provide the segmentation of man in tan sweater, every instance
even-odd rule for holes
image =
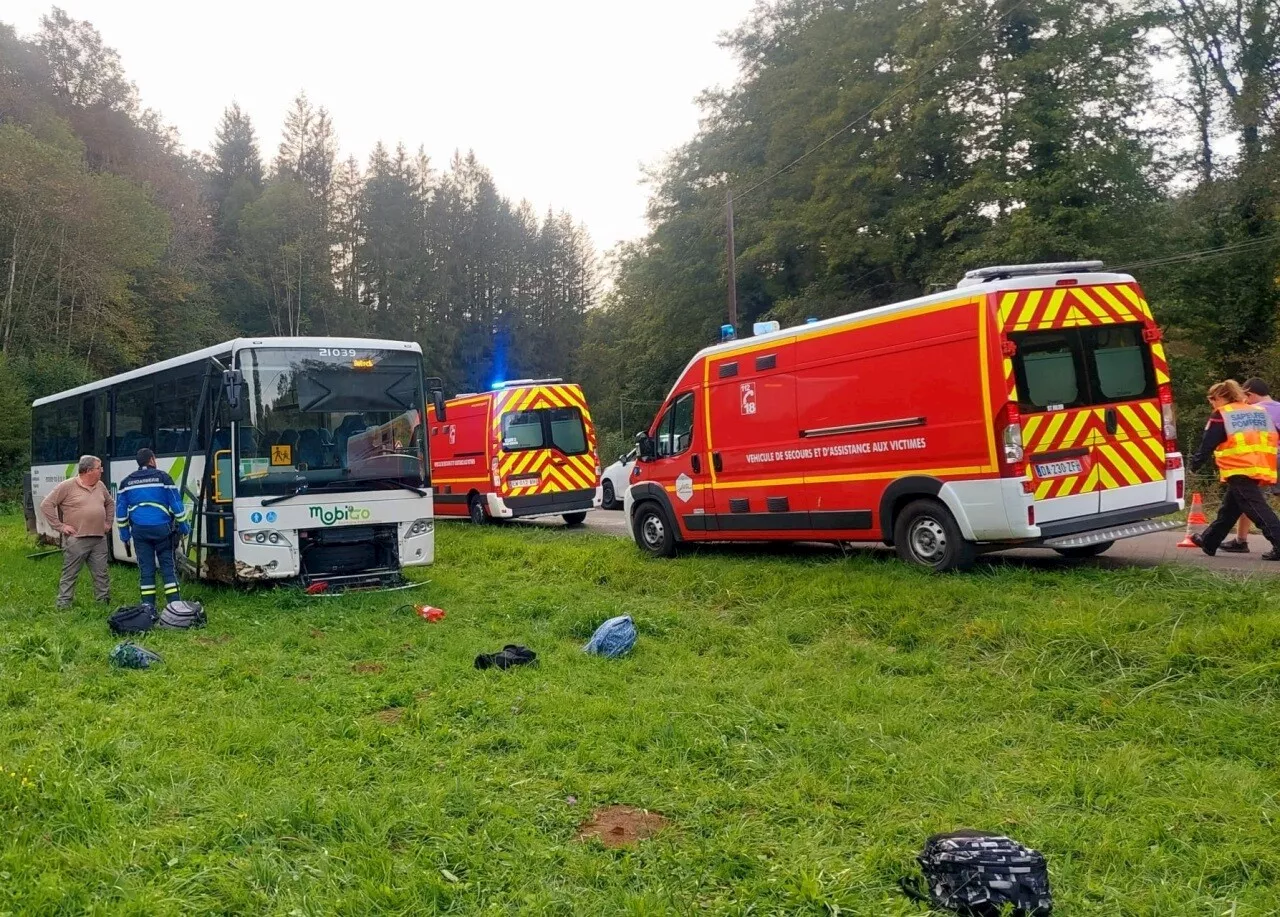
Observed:
[[[48,523],[64,535],[63,549],[64,559],[57,600],[57,608],[64,609],[71,606],[80,569],[87,563],[91,571],[96,600],[109,603],[108,550],[107,540],[114,515],[114,499],[102,481],[103,465],[99,458],[87,455],[80,458],[78,475],[61,483],[41,502],[40,509]]]

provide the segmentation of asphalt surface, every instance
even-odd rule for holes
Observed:
[[[1151,567],[1167,564],[1179,564],[1238,575],[1280,575],[1280,562],[1264,562],[1259,558],[1270,546],[1257,532],[1250,537],[1251,553],[1246,555],[1220,554],[1210,558],[1197,549],[1175,547],[1184,535],[1181,529],[1121,540],[1102,556],[1086,561],[1069,561],[1051,551],[1043,549],[1025,549],[1001,552],[984,556],[980,562],[991,563],[1012,563],[1049,569],[1088,563],[1104,567],[1136,566]],[[622,511],[596,510],[588,513],[584,529],[620,537],[628,536]],[[554,518],[550,520],[531,520],[520,524],[563,526],[561,521]],[[853,548],[887,553],[890,549],[879,544]],[[830,550],[830,546],[813,546],[815,550]]]

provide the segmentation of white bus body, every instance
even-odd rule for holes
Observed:
[[[434,559],[434,511],[426,438],[422,430],[426,392],[419,345],[407,342],[317,337],[240,339],[34,401],[33,408],[31,486],[35,532],[51,543],[59,538],[37,509],[52,488],[75,473],[80,454],[101,456],[112,492],[135,469],[138,448],[152,448],[161,467],[182,487],[193,532],[182,548],[188,571],[216,582],[242,582],[297,579],[336,587],[399,585],[401,567],[431,564]],[[110,549],[114,559],[133,563],[132,553],[113,530]]]

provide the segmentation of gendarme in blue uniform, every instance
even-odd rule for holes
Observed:
[[[184,535],[190,530],[184,518],[185,510],[179,489],[167,473],[151,465],[143,465],[124,479],[118,488],[116,502],[116,521],[122,541],[134,543],[139,567],[142,602],[155,605],[156,595],[155,575],[157,563],[163,576],[166,601],[173,601],[180,598],[173,553],[173,533],[175,528]]]

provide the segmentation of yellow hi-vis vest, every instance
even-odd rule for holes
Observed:
[[[1277,432],[1264,408],[1242,403],[1229,403],[1219,409],[1224,424],[1226,440],[1214,450],[1215,459],[1223,483],[1233,476],[1246,476],[1264,484],[1275,484],[1277,480]]]

